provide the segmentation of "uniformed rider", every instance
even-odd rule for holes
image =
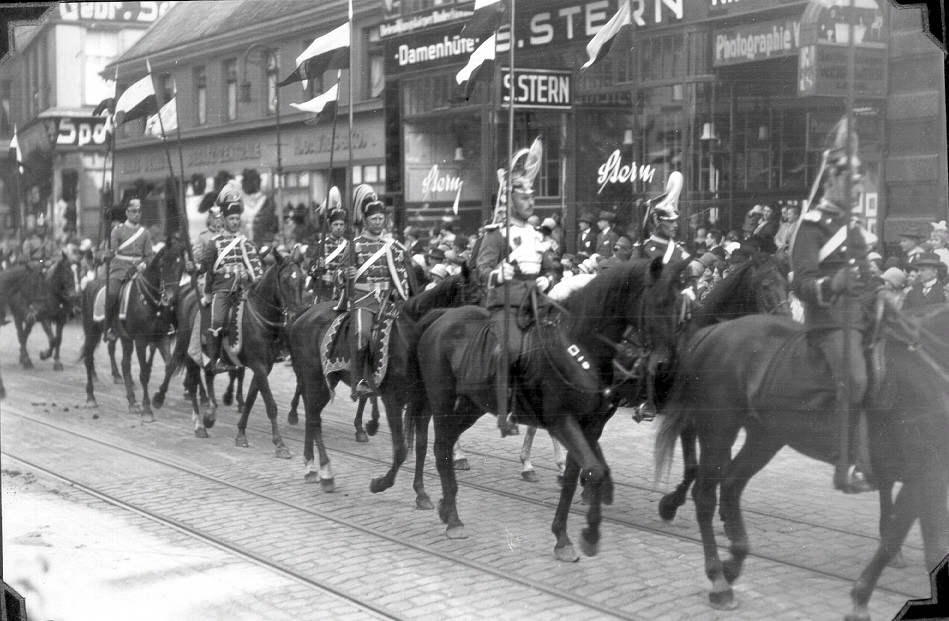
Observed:
[[[355,237],[343,263],[344,267],[337,272],[337,284],[343,292],[337,310],[352,309],[351,323],[355,332],[355,342],[350,371],[353,400],[377,394],[373,376],[370,343],[373,326],[379,314],[389,303],[406,299],[414,288],[408,268],[409,260],[404,245],[383,235],[386,219],[386,207],[369,185],[363,184],[356,188],[353,195],[353,218],[363,217],[364,227],[360,235]],[[345,294],[348,286],[347,280],[352,284],[352,298]]]
[[[110,257],[108,294],[105,311],[105,324],[107,328],[104,337],[108,341],[113,341],[117,338],[112,324],[117,308],[121,286],[135,273],[143,271],[148,261],[154,254],[150,232],[141,224],[141,201],[137,198],[131,198],[126,208],[126,221],[115,226],[111,232],[111,252],[107,251],[106,255]]]
[[[348,246],[348,242],[345,236],[345,229],[348,219],[347,212],[340,206],[330,212],[327,217],[329,228],[322,241],[322,246],[316,245],[310,245],[307,252],[311,252],[316,248],[317,253],[322,253],[322,256],[313,257],[309,274],[314,282],[314,286],[329,293],[333,299],[339,299],[341,285],[337,281],[337,276],[347,257],[345,251]]]
[[[868,484],[850,474],[851,456],[851,440],[855,417],[850,413],[860,411],[867,390],[868,378],[861,331],[867,329],[869,322],[867,299],[870,277],[867,255],[866,233],[859,224],[853,223],[848,227],[854,200],[847,196],[842,172],[831,176],[831,183],[817,206],[803,215],[790,251],[793,273],[792,288],[805,307],[805,325],[808,331],[808,343],[823,353],[835,382],[835,415],[840,432],[840,441],[833,479],[834,488],[849,493],[868,490]],[[849,404],[845,392],[849,374]]]
[[[650,235],[642,245],[640,249],[640,256],[651,259],[662,256],[664,264],[674,263],[689,258],[689,254],[681,243],[675,240],[678,229],[679,220],[678,201],[683,185],[683,176],[679,171],[673,171],[668,179],[665,192],[651,201],[647,217],[647,227]]]
[[[34,270],[44,273],[56,256],[56,244],[48,234],[48,225],[45,216],[41,214],[37,219],[32,235],[23,241],[21,260]]]
[[[510,240],[509,245],[504,224],[489,225],[481,242],[476,262],[479,277],[486,288],[485,306],[492,312],[492,326],[501,341],[503,322],[507,316],[509,340],[507,344],[508,360],[512,367],[520,354],[524,327],[527,322],[517,320],[520,313],[531,313],[534,306],[533,298],[539,306],[543,306],[543,296],[533,296],[534,291],[547,292],[553,284],[556,261],[549,241],[544,241],[542,234],[526,221],[534,214],[532,180],[522,171],[515,169],[511,179]],[[508,414],[508,404],[498,404],[498,424],[502,437],[518,434],[517,424]],[[509,292],[504,293],[506,282]],[[509,296],[505,306],[505,295]]]
[[[262,276],[263,270],[256,246],[240,233],[243,204],[241,191],[233,187],[225,187],[219,194],[216,202],[224,217],[224,229],[207,242],[201,253],[201,269],[205,274],[204,297],[201,304],[211,307],[211,324],[209,330],[209,342],[210,369],[213,374],[234,369],[222,359],[221,352],[224,325],[229,311],[244,289]],[[195,269],[192,265],[186,265],[190,272]]]

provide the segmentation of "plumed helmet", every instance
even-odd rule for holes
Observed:
[[[234,185],[228,184],[220,191],[215,202],[220,208],[225,218],[232,215],[241,215],[243,212],[243,195],[240,189]]]
[[[346,211],[341,207],[337,207],[329,212],[327,219],[329,223],[339,222],[340,221],[344,223],[348,221],[348,215]]]
[[[361,184],[354,189],[353,196],[353,211],[356,221],[362,221],[375,214],[381,213],[385,213],[385,206],[371,186],[367,184]]]
[[[348,214],[342,202],[341,194],[337,186],[333,186],[329,189],[327,199],[323,200],[317,210],[317,214],[319,218],[330,218],[326,221],[331,222],[339,220],[339,214],[334,215],[335,212],[342,211],[342,218],[344,221],[348,220]]]
[[[650,205],[648,213],[649,218],[666,221],[672,221],[677,220],[679,216],[678,209],[678,200],[683,188],[684,180],[682,173],[678,171],[673,171],[670,175],[667,181],[664,193],[657,197],[649,201]]]

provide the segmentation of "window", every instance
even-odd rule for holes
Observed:
[[[195,113],[196,125],[204,125],[207,121],[206,117],[207,107],[207,84],[205,66],[199,66],[194,69],[195,97],[194,103],[195,105]]]
[[[230,121],[237,119],[237,91],[238,87],[237,72],[237,63],[234,59],[223,62],[224,88],[224,99],[226,103],[225,114],[225,120]]]
[[[267,114],[275,114],[277,111],[277,85],[279,81],[277,67],[277,52],[275,49],[272,54],[267,54],[267,59],[266,78],[267,82],[266,95],[266,108]]]
[[[367,90],[368,98],[373,99],[378,98],[381,96],[385,86],[384,63],[384,57],[381,49],[376,51],[370,51],[369,58],[369,68],[368,75],[369,81]]]
[[[11,92],[11,80],[3,80],[0,84],[0,134],[5,136],[11,134],[13,129],[10,116]]]
[[[170,73],[164,73],[160,75],[159,82],[159,87],[161,91],[160,96],[160,103],[163,105],[171,100],[175,94],[175,86],[173,78]]]

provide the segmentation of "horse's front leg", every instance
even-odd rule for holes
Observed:
[[[460,437],[455,443],[453,447],[452,458],[453,468],[457,471],[466,471],[470,470],[470,465],[467,459],[467,456],[460,442]]]
[[[291,400],[290,407],[287,417],[288,424],[295,425],[299,422],[298,408],[302,393],[302,389],[299,380],[296,385],[294,394]]]
[[[712,589],[709,594],[710,603],[715,608],[723,610],[733,610],[736,606],[732,587],[725,578],[722,563],[718,553],[718,547],[714,530],[713,522],[717,501],[717,491],[724,470],[730,458],[730,443],[720,443],[725,446],[707,446],[703,443],[701,447],[700,469],[692,489],[692,495],[696,510],[696,517],[702,540],[705,563],[705,574],[712,583]]]
[[[141,408],[137,402],[134,389],[134,383],[131,372],[131,359],[135,343],[129,338],[122,338],[122,344],[123,352],[121,365],[123,381],[125,385],[130,414],[142,414]],[[140,365],[144,360],[144,353],[139,349],[139,354],[141,357]]]
[[[556,560],[566,562],[577,562],[579,558],[567,533],[567,525],[569,513],[578,483],[580,470],[580,463],[573,457],[572,453],[568,451],[566,457],[560,497],[551,528],[556,540],[554,555]]]
[[[335,491],[335,478],[332,466],[322,438],[321,414],[323,409],[330,400],[330,392],[321,376],[302,379],[301,385],[305,414],[304,462],[306,469],[304,479],[306,483],[320,482],[323,492],[330,493]],[[319,454],[319,466],[315,465],[313,449],[315,443]]]
[[[94,351],[98,340],[100,336],[94,329],[90,332],[86,332],[83,345],[82,356],[87,378],[86,387],[87,400],[84,407],[90,408],[94,408],[98,407],[94,392],[94,382],[96,378],[96,374],[94,364]],[[98,414],[94,414],[93,418],[98,418]]]
[[[368,397],[363,396],[358,399],[356,414],[354,419],[355,437],[356,442],[365,443],[369,441],[369,439],[363,426],[363,418],[364,412],[368,399]]]
[[[880,535],[882,540],[888,524],[894,514],[893,490],[894,486],[894,482],[890,481],[878,481],[880,505],[879,528]],[[888,566],[896,568],[904,568],[908,566],[900,548],[889,562]]]
[[[279,430],[278,417],[278,407],[274,399],[269,383],[268,375],[271,369],[267,368],[264,368],[254,371],[254,381],[257,381],[259,371],[260,380],[258,383],[258,388],[265,404],[267,415],[270,420],[272,431],[272,441],[275,447],[275,457],[282,459],[290,459],[291,453],[284,443]]]
[[[56,334],[53,355],[54,363],[53,367],[55,371],[63,371],[64,369],[60,359],[60,352],[62,341],[64,328],[66,321],[65,317],[56,321]]]
[[[20,347],[19,358],[19,362],[24,369],[32,369],[34,365],[29,355],[27,346],[28,338],[33,326],[33,320],[29,318],[18,318],[14,315],[14,321],[17,333],[18,342]]]
[[[533,467],[531,460],[531,454],[533,442],[537,431],[537,427],[528,425],[526,431],[519,457],[522,464],[521,476],[523,480],[534,483],[539,481],[539,477]]]
[[[200,379],[202,370],[199,366],[189,359],[186,363],[186,367],[184,383],[185,390],[191,405],[193,430],[194,430],[194,437],[202,439],[208,438],[206,421],[203,419],[197,395],[197,385],[200,384]]]
[[[383,400],[387,415],[387,419],[390,429],[392,445],[392,464],[384,476],[371,480],[370,491],[376,493],[389,489],[393,486],[398,472],[406,457],[405,437],[402,416],[403,404],[399,398],[395,396],[389,386],[389,381],[384,382]]]
[[[214,374],[209,370],[205,369],[204,372],[205,381],[204,385],[206,390],[208,403],[206,418],[212,422],[212,425],[205,425],[211,427],[216,419],[217,403],[214,388]]]
[[[244,406],[241,410],[241,416],[238,423],[238,433],[235,441],[235,445],[242,448],[248,448],[249,446],[246,437],[246,426],[248,421],[249,415],[257,396],[261,379],[260,373],[255,372],[251,381],[246,400]]]
[[[415,454],[415,470],[413,480],[413,488],[416,494],[416,509],[431,510],[434,506],[424,487],[424,465],[426,461],[428,428],[431,415],[425,405],[424,399],[411,399],[407,405],[405,411],[406,445],[407,449],[413,442],[414,436]]]
[[[114,384],[124,384],[124,377],[119,370],[116,360],[116,355],[117,341],[113,340],[110,340],[107,345],[107,349],[111,367],[111,373]]]
[[[47,319],[41,319],[40,324],[47,338],[48,344],[48,348],[45,350],[41,350],[39,354],[40,359],[45,361],[53,355],[56,341],[56,336],[53,330],[51,321]]]
[[[143,342],[139,342],[136,348],[140,370],[139,378],[143,391],[141,419],[145,423],[151,423],[155,421],[151,405],[149,393],[149,386],[151,371],[155,350]]]
[[[463,539],[469,537],[457,512],[457,499],[458,486],[452,459],[452,451],[462,432],[461,421],[473,414],[475,419],[479,413],[470,412],[475,406],[463,398],[453,409],[454,397],[431,403],[433,410],[441,414],[435,421],[435,433],[434,452],[437,470],[440,476],[443,494],[438,509],[440,519],[447,524],[446,535],[452,539]]]
[[[378,431],[379,425],[380,414],[378,402],[378,398],[374,396],[371,399],[371,417],[368,423],[366,423],[366,433],[370,436],[375,436]]]

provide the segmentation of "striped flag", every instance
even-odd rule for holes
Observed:
[[[470,20],[465,24],[461,34],[469,38],[482,39],[487,36],[494,33],[499,27],[504,16],[507,2],[503,0],[475,0],[474,12]]]
[[[16,161],[18,165],[18,170],[21,175],[24,171],[22,150],[21,149],[18,142],[17,128],[14,126],[13,136],[10,143],[10,150],[15,151],[15,155]]]
[[[165,137],[162,133],[162,127],[166,133],[177,129],[178,123],[176,104],[176,96],[170,99],[161,109],[159,112],[148,117],[146,124],[144,135],[161,139]],[[159,122],[159,115],[162,120]]]
[[[607,55],[618,36],[622,33],[631,29],[631,22],[630,5],[628,1],[621,0],[621,6],[617,12],[597,33],[586,46],[589,57],[588,61],[580,68],[582,72]]]
[[[456,82],[460,85],[464,85],[465,95],[465,100],[470,99],[471,94],[479,77],[485,75],[491,75],[496,57],[496,35],[494,34],[483,41],[471,56],[467,64],[456,76]]]
[[[321,114],[325,113],[325,116],[331,117],[335,115],[338,102],[339,81],[328,90],[315,98],[303,103],[290,103],[290,106],[302,111],[311,112],[317,114]]]
[[[126,89],[116,103],[114,118],[114,125],[118,127],[131,120],[145,117],[158,111],[157,101],[150,72],[145,76]]]
[[[307,80],[320,77],[326,71],[332,69],[344,69],[349,67],[349,52],[351,37],[351,21],[348,21],[332,31],[318,38],[296,59],[297,65],[296,69],[277,85],[281,87],[302,80],[305,88]]]

